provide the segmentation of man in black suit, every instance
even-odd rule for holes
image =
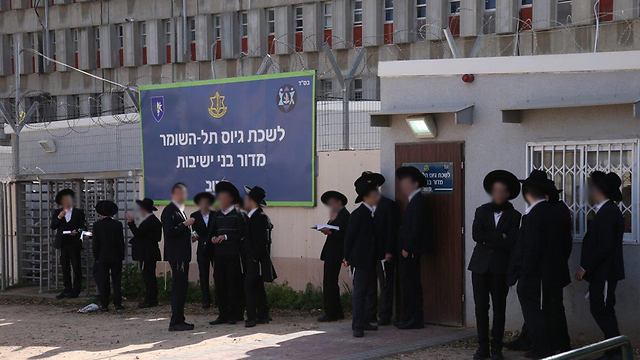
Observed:
[[[197,241],[197,259],[199,271],[199,276],[202,300],[202,308],[206,309],[210,308],[212,300],[209,288],[210,271],[213,265],[213,245],[210,240],[209,236],[213,225],[211,207],[215,201],[215,197],[212,193],[206,192],[200,192],[194,198],[194,203],[199,207],[199,211],[192,213],[191,216],[195,221],[192,227],[196,234],[193,241]]]
[[[606,339],[620,335],[615,309],[616,301],[616,290],[618,282],[625,278],[623,251],[624,219],[622,214],[616,203],[623,200],[620,189],[622,182],[618,174],[596,171],[591,174],[589,186],[591,200],[595,205],[596,215],[590,223],[582,244],[581,258],[580,263],[581,267],[575,275],[577,281],[585,280],[589,282],[589,297],[591,313]],[[607,352],[601,359],[613,360],[622,359],[620,349]]]
[[[397,254],[397,243],[399,223],[399,209],[394,201],[381,194],[374,216],[374,221],[376,232],[376,272],[380,288],[380,305],[378,311],[378,297],[377,286],[371,287],[367,296],[366,317],[372,322],[376,322],[381,326],[390,325],[393,312],[394,282],[395,284],[395,257]],[[375,184],[379,188],[385,183],[385,179],[383,175],[369,171],[365,171],[356,181],[355,186],[358,182],[365,181]]]
[[[318,230],[327,236],[320,258],[324,263],[323,280],[323,302],[325,314],[317,320],[320,322],[328,322],[344,319],[344,315],[341,303],[340,294],[339,279],[340,271],[344,257],[344,240],[349,221],[350,213],[345,207],[348,201],[347,197],[338,191],[331,190],[324,193],[321,197],[322,203],[330,209],[330,220],[327,225],[335,226],[339,229],[335,230],[326,228]]]
[[[377,330],[377,326],[371,325],[366,317],[366,298],[370,287],[375,287],[376,275],[375,271],[376,255],[376,233],[373,218],[379,198],[378,188],[375,184],[367,182],[360,182],[356,188],[357,196],[356,203],[363,203],[351,214],[345,238],[344,261],[344,267],[351,266],[353,274],[353,318],[352,325],[354,337],[364,337],[364,330]]]
[[[109,311],[108,307],[110,294],[110,277],[113,286],[114,304],[116,310],[121,310],[125,308],[122,304],[121,282],[122,268],[122,262],[125,257],[125,247],[122,223],[112,218],[118,213],[118,208],[116,204],[111,201],[105,200],[98,202],[95,207],[97,213],[100,219],[93,224],[93,241],[92,245],[93,255],[99,266],[100,276],[102,283],[100,287],[101,293],[101,311],[105,312]]]
[[[399,262],[402,269],[403,309],[403,319],[396,322],[396,326],[400,329],[419,329],[424,328],[423,298],[421,278],[420,257],[427,252],[429,239],[428,218],[428,209],[426,199],[421,193],[422,187],[426,186],[426,178],[418,169],[412,166],[404,166],[396,169],[397,184],[401,192],[409,201],[402,217],[399,233],[399,245],[402,257]]]
[[[80,238],[82,231],[86,229],[85,215],[83,210],[73,207],[75,196],[75,192],[70,189],[64,189],[56,194],[55,202],[63,207],[55,210],[54,210],[50,226],[56,233],[53,247],[60,250],[60,260],[62,268],[64,289],[62,293],[56,296],[58,300],[66,297],[73,298],[77,298],[81,292],[82,275],[81,252],[83,247],[81,238]],[[73,271],[73,281],[72,278],[72,269]]]
[[[517,291],[533,350],[524,355],[531,358],[543,358],[554,354],[555,352],[551,344],[547,318],[541,304],[541,296],[549,297],[551,292],[563,287],[562,282],[558,275],[562,270],[563,255],[561,243],[558,238],[556,215],[555,207],[547,201],[548,192],[554,189],[550,184],[544,171],[534,170],[527,179],[522,181],[523,185],[522,192],[528,206],[523,217],[508,275],[507,284],[511,286],[518,282]],[[546,294],[542,295],[541,288]]]
[[[148,198],[141,200],[136,200],[139,209],[139,213],[142,220],[139,225],[136,225],[132,216],[127,214],[128,226],[134,236],[130,241],[132,248],[132,259],[139,262],[141,273],[146,289],[144,301],[138,304],[138,308],[148,308],[158,306],[158,291],[156,275],[156,267],[157,261],[161,261],[161,253],[159,247],[159,243],[162,237],[162,223],[153,212],[157,210],[152,199]]]
[[[265,190],[258,186],[251,188],[245,185],[244,189],[247,194],[244,200],[245,209],[248,214],[248,219],[245,237],[243,241],[243,253],[245,268],[244,286],[246,297],[247,320],[244,327],[253,327],[257,324],[265,324],[270,321],[269,310],[264,285],[265,280],[273,281],[274,274],[270,259],[271,233],[273,226],[269,218],[261,207],[266,205],[265,199],[266,195]],[[267,272],[272,272],[267,278]]]
[[[475,360],[485,359],[500,360],[504,359],[502,351],[506,314],[506,304],[508,289],[506,278],[511,250],[516,239],[520,223],[521,215],[513,206],[510,201],[516,198],[520,192],[520,184],[516,176],[505,170],[496,170],[491,172],[484,178],[483,185],[486,193],[490,195],[492,201],[481,206],[476,209],[472,230],[472,236],[476,244],[468,268],[472,273],[472,280],[477,328],[479,339],[479,348],[473,356]],[[489,319],[490,299],[493,306],[493,314],[492,341],[489,337]]]
[[[214,259],[214,281],[217,305],[219,310],[219,315],[217,319],[209,323],[213,326],[226,323],[234,324],[244,316],[241,312],[243,312],[243,271],[241,255],[242,243],[245,233],[246,218],[244,214],[236,209],[235,205],[240,197],[238,189],[231,183],[227,181],[219,181],[215,187],[216,193],[221,209],[213,215],[213,223],[209,237],[213,245]]]
[[[173,279],[171,293],[171,303],[172,315],[170,323],[169,331],[187,331],[192,330],[194,326],[185,322],[184,311],[188,288],[188,284],[189,264],[191,260],[191,227],[194,223],[195,219],[186,217],[184,203],[188,197],[187,188],[185,184],[178,182],[172,188],[171,193],[172,201],[165,208],[162,213],[161,217],[164,235],[164,255],[165,261],[169,262],[171,267]]]

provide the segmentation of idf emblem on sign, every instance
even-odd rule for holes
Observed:
[[[297,94],[295,88],[288,84],[287,84],[279,88],[277,96],[277,105],[280,110],[285,113],[292,111],[295,107],[297,98]]]
[[[164,113],[164,100],[163,96],[153,96],[155,97],[151,97],[151,103],[152,113],[154,118],[158,123],[162,120]]]
[[[222,117],[227,113],[228,107],[224,105],[225,96],[220,95],[216,90],[215,96],[211,97],[210,96],[211,106],[207,109],[212,117],[217,119]]]

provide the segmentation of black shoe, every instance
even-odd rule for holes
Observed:
[[[377,316],[373,315],[375,316],[373,316],[370,318],[368,320],[369,323],[378,323],[378,319]]]
[[[475,360],[481,360],[486,359],[490,357],[490,353],[488,349],[486,348],[480,348],[474,353],[473,358]]]
[[[391,324],[391,322],[390,318],[380,318],[377,323],[379,327],[380,326],[387,326]]]
[[[104,312],[109,312],[109,308],[107,307],[101,307],[100,312],[106,313]]]
[[[184,324],[191,327],[193,330],[194,326],[195,325],[188,323],[184,322],[183,324]]]
[[[357,338],[362,338],[364,335],[364,330],[362,329],[355,329],[353,332],[353,336]]]
[[[504,355],[503,357],[502,351],[492,351],[491,358],[491,360],[504,360]]]
[[[144,302],[142,302],[138,304],[138,308],[142,309],[147,308],[151,308],[152,306],[151,304]]]
[[[363,330],[368,331],[374,331],[378,330],[378,326],[372,325],[368,323],[365,323],[363,326]]]
[[[169,331],[189,331],[194,329],[194,326],[190,324],[185,323],[181,323],[181,324],[174,325],[169,327]]]
[[[229,318],[228,320],[228,324],[231,325],[235,325],[237,323],[235,319],[233,318]]]
[[[520,337],[510,342],[505,343],[504,346],[506,348],[513,351],[528,351],[532,349],[531,345],[528,340],[524,339]]]
[[[227,323],[227,319],[226,319],[219,317],[215,320],[208,323],[211,325],[218,325],[225,324]]]
[[[114,308],[115,306],[115,310],[120,311],[120,310],[124,310],[126,308],[122,305],[115,305]]]
[[[328,315],[325,315],[317,319],[318,322],[331,322],[338,321],[338,319],[337,317],[333,317]]]
[[[249,319],[245,321],[245,325],[243,325],[247,328],[255,327],[257,323],[255,320],[249,320]]]
[[[267,324],[272,320],[270,316],[269,317],[260,319],[259,317],[256,321],[257,324]]]
[[[403,326],[405,322],[402,320],[396,320],[393,324],[394,326],[399,328],[399,327]]]
[[[208,309],[212,306],[211,305],[210,303],[204,303],[206,304],[202,304],[202,309]]]
[[[418,329],[423,329],[425,324],[421,321],[413,320],[411,320],[407,322],[397,326],[397,328],[401,330]]]
[[[79,296],[79,294],[67,294],[66,297],[71,298],[78,298]]]
[[[62,299],[67,297],[67,294],[64,292],[61,293],[54,298],[58,299]]]

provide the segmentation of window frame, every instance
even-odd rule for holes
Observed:
[[[461,7],[461,0],[449,0],[449,10],[450,16],[452,16],[459,15],[459,14]],[[453,8],[454,3],[456,3],[458,4],[455,10],[455,12]]]
[[[238,15],[238,18],[240,26],[240,38],[247,38],[248,36],[248,11],[240,11]]]
[[[363,0],[353,0],[352,3],[352,21],[353,27],[362,26],[363,26]],[[360,5],[359,9],[356,5],[357,4],[361,4]],[[359,21],[358,19],[359,16]]]
[[[385,24],[392,23],[394,22],[394,4],[393,0],[388,0],[384,0],[383,7],[383,14],[384,18],[383,19]],[[389,8],[388,4],[388,1],[392,4]],[[391,14],[390,20],[389,18],[388,14]]]
[[[296,5],[298,6],[294,6],[294,32],[297,33],[302,33],[304,29],[304,7],[301,5]]]
[[[327,30],[332,29],[333,25],[333,9],[332,2],[330,1],[323,1],[322,4],[323,27],[324,30]],[[327,12],[327,9],[329,9],[329,12]]]
[[[275,21],[275,8],[267,8],[266,10],[267,30],[267,35],[275,35],[276,24]]]
[[[415,15],[416,20],[426,20],[427,16],[427,0],[415,0],[414,6],[415,4],[416,17]],[[424,16],[420,16],[420,13],[422,9],[424,12]],[[424,3],[421,2],[424,1]]]

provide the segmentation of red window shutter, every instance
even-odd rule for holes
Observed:
[[[326,42],[329,46],[331,49],[332,45],[332,29],[325,29],[324,32],[324,42]]]
[[[362,26],[354,26],[353,29],[353,42],[355,47],[361,47],[362,45]]]
[[[384,26],[384,44],[392,44],[394,43],[393,24],[394,23],[385,23]]]

